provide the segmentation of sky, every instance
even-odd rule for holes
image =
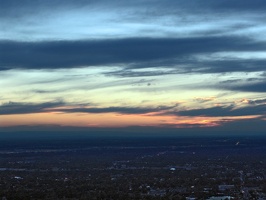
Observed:
[[[15,127],[60,127],[115,128],[150,127],[162,130],[175,129],[177,134],[182,130],[191,130],[201,132],[206,130],[223,131],[231,130],[240,133],[263,133],[266,128],[266,12],[266,0],[260,0],[203,0],[186,1],[182,0],[137,0],[133,1],[119,0],[67,0],[63,1],[55,0],[0,0],[0,130]]]

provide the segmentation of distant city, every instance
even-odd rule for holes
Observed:
[[[25,199],[31,200],[44,199],[107,199],[111,200],[140,199],[146,200],[167,199],[193,200],[197,199],[216,200],[239,199],[247,200],[252,199],[261,200],[266,199],[266,138],[230,137],[223,137],[185,138],[118,138],[94,138],[83,140],[78,139],[70,140],[41,140],[1,142],[0,153],[0,196],[2,200]]]

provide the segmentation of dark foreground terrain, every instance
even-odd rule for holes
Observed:
[[[208,137],[198,138],[192,137],[174,138],[109,138],[94,138],[81,139],[47,139],[39,140],[35,139],[29,140],[1,139],[0,143],[0,198],[9,200],[18,199],[93,199],[125,200],[130,199],[217,199],[218,195],[222,199],[266,199],[266,139],[261,137],[226,137],[216,138]]]

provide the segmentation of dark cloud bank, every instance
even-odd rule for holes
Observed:
[[[148,62],[154,62],[163,66],[179,64],[190,64],[191,60],[190,56],[205,53],[211,53],[223,51],[257,51],[266,49],[266,44],[262,42],[255,42],[247,38],[231,37],[199,37],[195,38],[184,38],[180,39],[172,38],[138,38],[118,39],[96,40],[75,41],[31,42],[0,41],[1,54],[0,65],[0,70],[16,68],[33,69],[44,69],[71,68],[84,66],[107,65],[114,65],[121,64],[127,66],[131,65],[135,68],[143,68],[150,67],[144,64]],[[228,63],[222,66],[223,71],[231,71],[244,70],[246,64],[234,63],[234,66],[230,66],[232,63]],[[261,64],[256,60],[250,64],[260,64],[248,68],[255,68],[252,70],[262,70],[261,65],[266,63],[265,59]],[[220,67],[213,63],[208,63],[214,67],[205,70],[221,71],[221,65]],[[193,71],[205,71],[199,67],[200,68]],[[197,60],[192,60],[194,65]]]
[[[263,80],[263,81],[256,83],[245,84],[236,86],[235,85],[231,86],[230,85],[226,87],[226,88],[230,90],[234,90],[246,92],[258,92],[265,93],[266,91],[266,79]]]
[[[223,120],[220,121],[220,125],[215,127],[197,127],[200,125],[183,124],[181,128],[175,128],[176,125],[162,124],[157,127],[150,127],[142,126],[119,128],[103,128],[81,127],[68,127],[51,125],[6,127],[0,127],[0,137],[10,137],[10,132],[15,133],[19,133],[19,135],[12,135],[16,138],[29,138],[36,137],[41,139],[46,138],[69,137],[67,138],[84,137],[108,137],[106,136],[114,137],[118,136],[137,137],[135,136],[144,137],[149,136],[160,137],[171,136],[169,137],[198,136],[220,136],[239,135],[243,136],[248,135],[263,135],[265,131],[266,127],[265,119],[266,115],[266,108],[265,99],[259,99],[248,102],[250,103],[246,107],[236,108],[234,106],[224,107],[213,107],[202,109],[198,109],[182,110],[173,112],[172,110],[178,109],[177,105],[173,106],[162,106],[153,108],[133,107],[111,107],[99,108],[95,107],[62,108],[59,106],[74,106],[63,102],[47,102],[38,104],[13,102],[0,105],[0,115],[39,113],[46,112],[51,109],[58,112],[71,113],[106,113],[113,112],[123,114],[147,114],[153,112],[160,112],[164,115],[193,116],[223,117]],[[260,115],[259,117],[251,119],[244,119],[232,120],[225,118],[232,116],[248,116],[251,115]]]
[[[75,104],[76,108],[59,108],[63,106],[67,107],[68,106],[73,107],[74,105],[61,102],[48,102],[36,104],[31,103],[27,103],[11,102],[4,104],[0,105],[0,115],[25,114],[34,113],[38,113],[50,111],[68,113],[109,113],[132,114],[146,114],[156,112],[161,112],[160,115],[166,115],[189,116],[200,116],[219,117],[234,116],[238,116],[259,115],[266,116],[266,104],[264,103],[265,99],[261,99],[263,100],[250,101],[248,106],[236,108],[235,106],[218,106],[206,108],[198,109],[181,110],[177,111],[172,111],[178,109],[178,105],[169,106],[147,107],[87,107],[76,105]]]
[[[54,112],[75,113],[110,113],[131,114],[146,114],[154,112],[158,112],[171,109],[175,107],[177,106],[162,106],[151,108],[153,107],[102,107],[104,108],[96,107],[87,107],[65,108],[59,108],[57,107],[66,106],[73,106],[73,105],[62,102],[48,102],[36,104],[30,103],[9,102],[9,103],[4,104],[0,105],[0,115],[24,114],[35,113],[40,113],[49,111],[49,110]],[[76,105],[74,106],[78,106],[80,105]]]
[[[234,106],[229,106],[225,107],[219,106],[207,108],[199,109],[193,109],[181,111],[175,113],[173,114],[184,116],[202,116],[217,117],[236,116],[258,115],[265,115],[266,117],[266,104],[260,104],[262,105],[257,105],[247,106],[239,108],[235,108]]]
[[[10,102],[8,103],[7,103],[0,105],[0,115],[5,115],[20,114],[24,114],[37,113],[44,112],[47,110],[45,109],[50,109],[56,107],[63,106],[66,104],[62,102],[48,102],[36,104],[30,103],[11,102]]]

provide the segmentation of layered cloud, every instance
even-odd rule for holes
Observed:
[[[37,103],[39,104],[33,103],[26,103],[12,102],[8,102],[10,103],[5,103],[1,105],[0,106],[0,115],[8,115],[21,114],[38,113],[43,112],[47,112],[46,108],[47,109],[50,109],[56,107],[62,106],[66,105],[62,102],[53,102]]]
[[[197,0],[193,1],[177,0],[138,0],[134,1],[116,0],[112,1],[70,0],[63,1],[55,0],[40,1],[20,0],[0,0],[0,108],[1,122],[10,125],[37,123],[43,124],[55,121],[59,125],[105,126],[136,125],[174,127],[195,127],[210,126],[229,127],[249,121],[253,124],[265,122],[266,62],[265,12],[266,4],[265,0],[243,1],[239,0],[229,1]]]
[[[177,106],[162,106],[151,108],[153,107],[147,108],[149,107],[91,107],[93,106],[88,107],[83,105],[73,104],[69,104],[62,102],[56,102],[34,103],[28,103],[12,102],[8,102],[10,103],[5,103],[0,106],[0,115],[8,115],[23,114],[36,113],[51,112],[74,113],[109,113],[132,114],[146,114],[156,112],[160,112],[171,109],[175,108]]]
[[[228,86],[229,91],[230,90],[233,90],[247,92],[258,92],[265,93],[266,91],[266,80],[261,81],[256,83],[246,83],[242,85],[238,85]]]
[[[173,114],[179,116],[201,116],[216,117],[235,116],[264,115],[266,116],[266,108],[265,99],[259,99],[257,100],[246,100],[247,105],[239,107],[235,105],[225,106],[218,106],[210,107],[206,108],[194,109],[177,108],[178,105],[168,106],[146,107],[120,106],[122,107],[100,107],[85,105],[79,105],[74,103],[56,102],[34,103],[25,103],[13,102],[5,103],[0,106],[0,115],[24,114],[33,113],[51,112],[74,113],[109,113],[132,114],[144,114],[155,113],[155,115],[171,115]]]
[[[206,108],[198,109],[194,109],[179,111],[176,113],[177,115],[190,116],[206,116],[215,117],[234,116],[239,116],[258,115],[266,115],[266,104],[264,104],[260,105],[248,106],[237,108],[236,108],[233,106],[218,106]]]
[[[24,40],[57,39],[99,38],[114,37],[131,37],[136,35],[147,36],[172,36],[183,37],[188,35],[207,34],[211,35],[224,34],[231,35],[232,33],[241,34],[251,34],[258,33],[263,24],[265,4],[264,0],[258,0],[250,2],[245,2],[238,0],[232,2],[227,0],[219,1],[218,2],[209,0],[203,2],[199,0],[191,2],[180,0],[153,1],[145,0],[139,0],[132,2],[115,0],[111,2],[104,0],[100,1],[82,0],[72,1],[74,0],[58,1],[38,1],[20,0],[22,1],[12,0],[8,1],[2,0],[0,14],[3,27],[8,34],[1,34],[1,38],[8,39],[15,38]]]
[[[244,71],[263,71],[266,59],[234,59],[220,58],[212,60],[202,60],[200,55],[211,54],[215,52],[219,52],[232,51],[240,54],[246,51],[261,51],[266,50],[266,42],[257,42],[247,38],[233,37],[199,37],[195,38],[184,38],[180,39],[172,38],[138,38],[98,40],[74,41],[35,42],[24,42],[0,41],[1,52],[0,70],[16,68],[44,69],[69,68],[103,65],[111,66],[118,65],[122,65],[129,68],[170,67],[182,72],[214,73]]]

